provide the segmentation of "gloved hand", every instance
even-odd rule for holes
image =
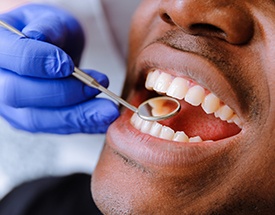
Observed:
[[[78,80],[71,76],[74,66],[78,64],[83,47],[84,41],[83,31],[77,21],[68,13],[60,9],[50,6],[34,4],[26,5],[7,13],[0,15],[0,19],[15,27],[29,38],[23,38],[0,26],[0,115],[6,119],[10,124],[17,128],[32,132],[46,132],[62,134],[75,133],[81,132],[86,133],[101,133],[105,132],[110,124],[117,118],[119,114],[117,106],[109,100],[100,98],[94,98],[100,91],[86,86]],[[95,71],[89,70],[85,71],[91,75],[101,84],[106,87],[108,86],[108,80],[106,76]]]

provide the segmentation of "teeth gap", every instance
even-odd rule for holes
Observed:
[[[149,72],[146,80],[145,87],[149,90],[153,90],[162,95],[166,95],[180,100],[184,100],[188,103],[194,106],[201,106],[206,114],[212,114],[223,121],[227,121],[229,123],[234,123],[241,128],[242,126],[241,122],[239,118],[230,107],[225,104],[216,96],[212,93],[192,81],[185,79],[181,77],[174,77],[167,73],[163,72],[159,70],[154,70]]]

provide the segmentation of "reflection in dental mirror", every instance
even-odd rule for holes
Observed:
[[[180,105],[179,101],[173,98],[162,96],[164,97],[158,97],[150,99],[142,103],[138,108],[138,115],[143,119],[151,121],[157,121],[166,119],[171,117],[178,113],[180,109]]]

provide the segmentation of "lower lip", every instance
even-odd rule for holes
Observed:
[[[109,128],[107,135],[106,143],[117,153],[128,159],[133,160],[141,165],[146,166],[178,167],[194,165],[210,157],[221,155],[231,148],[233,141],[236,137],[236,136],[213,142],[189,143],[179,143],[177,142],[164,140],[142,133],[133,127],[130,122],[131,112],[126,110]]]

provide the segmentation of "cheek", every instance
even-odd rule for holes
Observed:
[[[152,30],[152,26],[158,16],[158,1],[160,0],[144,0],[146,1],[142,1],[140,5],[134,14],[132,20],[130,32],[130,44],[129,48],[130,58],[135,58],[137,54],[144,47],[146,43],[147,38],[151,30]]]

